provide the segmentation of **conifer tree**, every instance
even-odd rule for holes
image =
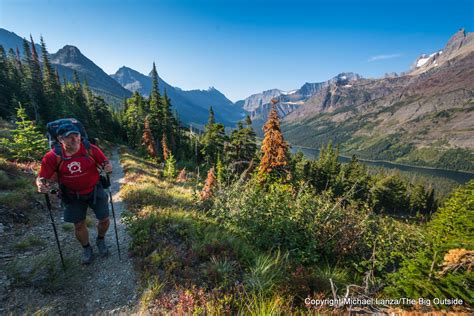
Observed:
[[[209,199],[213,196],[213,190],[216,185],[216,178],[214,170],[214,168],[213,167],[209,169],[206,180],[205,185],[200,193],[201,201],[205,201]]]
[[[60,88],[59,90],[61,91],[61,86],[59,74],[57,67],[55,70],[55,77],[57,86]]]
[[[186,182],[187,180],[186,171],[184,167],[180,172],[178,176],[176,181],[180,183]]]
[[[174,122],[172,134],[174,137],[174,143],[172,144],[174,147],[174,151],[176,154],[177,160],[179,156],[180,157],[185,157],[186,153],[187,152],[186,147],[188,147],[188,142],[184,141],[183,140],[184,136],[180,126],[181,126],[181,123],[180,123],[178,111],[175,108],[173,118],[174,116]],[[188,141],[190,141],[189,138]]]
[[[144,122],[144,129],[142,138],[143,142],[142,144],[146,147],[146,152],[147,150],[148,155],[155,158],[158,157],[158,154],[155,147],[155,142],[152,134],[150,128],[149,123],[148,116],[146,116]]]
[[[409,202],[410,210],[412,215],[418,214],[422,214],[426,213],[427,205],[427,198],[428,196],[426,191],[423,185],[418,183],[413,186],[410,191]]]
[[[217,174],[216,176],[217,182],[220,186],[221,185],[225,182],[223,182],[224,178],[224,167],[222,161],[220,157],[220,154],[218,154],[217,158],[216,167]]]
[[[338,196],[344,196],[349,199],[355,200],[366,201],[370,199],[370,192],[371,178],[365,165],[359,162],[354,154],[350,162],[339,167],[340,171],[336,177],[335,184],[331,184],[334,190],[334,193]]]
[[[435,197],[435,192],[434,188],[430,187],[429,187],[427,195],[426,210],[426,214],[429,215],[433,214],[436,211],[438,207],[438,202]]]
[[[2,139],[1,145],[9,150],[12,156],[20,161],[32,161],[39,160],[47,150],[47,142],[44,136],[39,131],[33,122],[28,119],[25,109],[24,109],[20,103],[17,112],[17,119],[16,123],[17,127],[12,133],[13,139],[10,141],[6,139]]]
[[[45,42],[42,36],[40,38],[42,54],[43,68],[43,87],[45,99],[45,105],[49,110],[49,117],[45,117],[46,121],[50,121],[61,116],[62,112],[61,99],[60,93],[61,91],[56,77],[57,73],[53,69],[49,60]]]
[[[243,144],[243,140],[241,136],[241,132],[243,129],[243,125],[240,121],[237,124],[237,129],[236,129],[231,132],[230,139],[230,143],[228,146],[228,151],[226,148],[226,153],[230,162],[232,162],[240,160],[240,155],[242,148]]]
[[[150,103],[155,102],[155,105],[158,106],[161,98],[159,90],[158,76],[156,68],[155,62],[153,62],[152,75],[152,90],[150,96]]]
[[[34,82],[31,69],[32,61],[30,46],[27,40],[24,37],[23,42],[23,58],[21,63],[18,64],[25,66],[23,67],[20,66],[21,76],[21,93],[27,96],[27,100],[25,103],[25,109],[28,117],[33,118],[38,121],[39,115],[38,103],[34,87]],[[17,49],[17,56],[19,56],[18,47]]]
[[[96,135],[105,138],[112,136],[114,137],[118,136],[114,134],[110,135],[112,131],[116,130],[113,113],[111,108],[104,100],[101,96],[96,96],[91,93],[90,90],[87,92],[88,87],[85,83],[84,88],[84,92],[86,96],[87,102],[87,106],[90,116],[91,121],[90,126],[92,128]]]
[[[215,116],[212,106],[209,109],[209,111],[208,124],[206,125],[210,126],[214,124],[215,124]]]
[[[27,67],[30,65],[32,57],[31,55],[31,51],[29,42],[24,38],[23,39],[23,54],[22,63],[26,65]],[[16,54],[18,59],[20,59],[20,55],[18,47],[17,46]],[[28,68],[27,71],[29,70]]]
[[[11,87],[8,75],[8,68],[7,63],[8,65],[6,54],[4,49],[2,45],[0,45],[0,117],[6,118],[11,115]]]
[[[77,72],[75,69],[73,72],[73,82],[74,86],[77,90],[81,90],[82,88],[78,73]]]
[[[208,123],[205,127],[205,131],[202,142],[203,144],[202,153],[206,159],[206,162],[210,165],[214,164],[216,160],[218,153],[223,153],[224,144],[225,138],[226,140],[224,125],[220,123],[215,123],[214,113],[212,108],[210,106]]]
[[[66,97],[66,110],[67,114],[81,121],[86,129],[90,129],[92,123],[93,127],[93,122],[89,107],[88,106],[86,97],[80,80],[77,71],[73,71],[73,83],[67,83],[64,88],[64,93]]]
[[[155,63],[153,63],[152,76],[152,89],[149,97],[148,104],[148,108],[146,112],[149,113],[150,128],[155,139],[160,140],[163,133],[163,115],[162,111],[161,98],[158,86],[158,75],[156,69]]]
[[[6,71],[7,77],[4,97],[7,104],[7,110],[5,118],[9,118],[14,117],[15,113],[15,105],[19,103],[27,104],[28,102],[27,94],[23,92],[23,88],[25,83],[24,79],[24,75],[22,73],[22,67],[21,62],[14,50],[10,48],[6,61]]]
[[[165,133],[163,133],[162,140],[161,140],[163,156],[164,161],[168,160],[168,158],[171,153],[167,144],[167,138]]]
[[[280,128],[280,123],[278,114],[275,105],[278,101],[274,99],[272,101],[272,108],[269,114],[268,119],[263,128],[264,133],[264,137],[261,148],[263,155],[259,167],[258,175],[261,182],[263,182],[270,176],[275,176],[278,178],[282,178],[286,175],[288,175],[288,160],[287,156],[288,152],[288,146],[282,135]]]
[[[250,162],[254,156],[256,151],[256,140],[255,133],[252,128],[251,123],[250,117],[247,115],[246,122],[247,127],[244,128],[242,122],[238,122],[237,127],[238,128],[231,133],[229,148],[227,152],[228,158],[231,163],[234,163],[234,167],[235,171],[239,172],[243,170]]]
[[[373,208],[377,212],[397,214],[397,213],[406,214],[409,209],[409,198],[407,195],[407,184],[399,175],[392,175],[383,178],[376,182],[374,186],[371,189],[371,196]]]
[[[325,146],[321,146],[319,154],[319,159],[312,162],[310,168],[310,182],[317,191],[321,191],[326,190],[331,188],[335,188],[337,192],[342,194],[340,189],[336,188],[343,186],[336,183],[341,170],[341,163],[338,161],[339,151],[338,147],[334,148],[331,141]]]
[[[143,134],[144,126],[144,120],[145,116],[144,105],[145,101],[141,95],[135,91],[131,98],[127,99],[127,109],[124,114],[124,122],[126,129],[127,138],[129,145],[135,148],[141,143],[141,139]]]
[[[30,85],[32,102],[36,104],[38,115],[34,117],[37,122],[41,119],[42,122],[47,122],[51,117],[50,109],[48,107],[44,99],[43,86],[42,87],[43,78],[39,58],[33,39],[30,34],[31,46],[31,57],[29,66],[31,79]]]
[[[162,123],[162,128],[165,135],[168,141],[169,146],[173,152],[176,152],[176,140],[177,136],[175,132],[176,131],[177,121],[172,112],[171,107],[172,107],[170,98],[168,96],[165,88],[164,94],[162,100],[162,116],[163,114]]]
[[[165,162],[164,176],[169,180],[174,180],[174,179],[176,176],[176,161],[172,153],[170,153],[167,160]]]
[[[251,160],[254,156],[256,152],[257,147],[256,142],[256,134],[254,130],[253,130],[251,118],[248,114],[246,117],[246,128],[244,129],[245,141],[244,140],[243,157],[244,159]]]

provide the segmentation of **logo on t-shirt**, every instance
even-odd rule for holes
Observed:
[[[76,161],[68,164],[67,167],[69,170],[71,174],[73,174],[77,172],[82,173],[80,162]]]

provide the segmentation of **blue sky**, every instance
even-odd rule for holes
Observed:
[[[469,32],[474,31],[474,1],[447,0],[443,1],[382,1],[347,0],[343,1],[264,1],[260,0],[246,1],[151,0],[147,1],[73,0],[0,0],[0,26],[23,37],[31,35],[38,41],[42,33],[51,54],[67,44],[76,46],[107,73],[115,73],[118,68],[125,65],[148,75],[154,60],[160,76],[170,84],[186,90],[207,88],[213,85],[234,102],[255,93],[274,88],[289,90],[298,88],[306,82],[324,81],[342,72],[356,72],[365,77],[380,77],[389,72],[407,71],[412,63],[421,53],[431,53],[443,48],[453,33],[463,26]]]

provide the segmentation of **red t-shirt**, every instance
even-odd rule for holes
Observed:
[[[84,145],[81,142],[81,146],[78,152],[71,156],[66,155],[62,147],[62,156],[69,159],[64,160],[60,160],[53,150],[50,151],[43,157],[39,174],[39,177],[43,177],[50,180],[55,174],[60,163],[59,178],[59,182],[67,187],[71,192],[83,195],[92,192],[99,179],[99,173],[97,169],[97,165],[102,165],[107,159],[101,150],[96,146],[91,144],[90,151],[91,154],[89,156]]]

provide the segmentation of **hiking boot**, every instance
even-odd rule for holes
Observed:
[[[89,247],[84,248],[83,253],[81,260],[82,264],[88,265],[89,264],[93,261],[93,251],[91,246],[87,246]]]
[[[98,248],[99,252],[99,253],[102,257],[106,257],[109,253],[108,247],[107,246],[105,242],[105,239],[96,239],[96,244]]]

